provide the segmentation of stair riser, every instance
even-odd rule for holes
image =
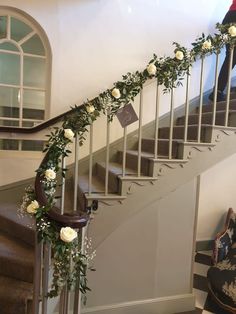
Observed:
[[[207,105],[204,105],[202,108],[202,112],[212,112],[213,110],[213,105],[211,104]],[[226,103],[224,102],[219,102],[218,104],[217,102],[216,109],[218,111],[227,109],[226,108]],[[229,108],[231,110],[236,110],[236,101],[234,100],[232,101],[231,102]],[[196,113],[198,113],[199,109],[198,107],[196,110]]]
[[[21,261],[11,258],[11,256],[7,257],[6,258],[5,256],[0,258],[0,274],[6,276],[27,282],[33,283],[33,266],[30,266],[27,262]]]
[[[155,141],[152,139],[143,139],[142,142],[142,151],[143,151],[155,154],[154,153]],[[167,156],[168,156],[169,152],[169,142],[166,142],[158,141],[158,155]],[[178,143],[174,142],[172,144],[172,156],[173,158],[177,158],[178,154]]]
[[[217,114],[216,117],[215,125],[225,125],[225,113],[222,112]],[[202,124],[212,124],[212,120],[213,118],[212,114],[208,114],[210,115],[203,115],[202,118]],[[229,126],[235,127],[236,125],[236,114],[234,113],[230,113],[229,116]],[[198,123],[198,116],[189,116],[188,123],[189,125],[193,125]],[[177,120],[176,125],[184,125],[185,121],[185,119],[186,118],[182,117]]]
[[[109,171],[108,174],[108,180],[109,192],[111,193],[115,193],[119,191],[119,180],[117,176],[113,173]],[[96,166],[96,172],[97,176],[104,182],[105,185],[106,170],[102,165],[98,164]]]
[[[138,156],[127,153],[126,156],[126,166],[129,168],[133,169],[137,171],[138,163]],[[141,158],[141,170],[142,174],[147,175],[148,175],[149,171],[149,160],[145,158]],[[118,152],[118,162],[122,164],[123,156],[122,152]]]
[[[0,300],[1,312],[1,314],[30,314],[34,312],[27,312],[25,304],[22,303],[24,302],[18,303],[16,303],[12,304],[11,302],[4,300]]]
[[[77,198],[78,206],[81,210],[85,210],[86,204],[86,199],[84,194],[84,190],[83,192],[78,184],[78,193]]]
[[[33,229],[27,228],[19,224],[18,224],[14,221],[10,220],[3,216],[1,216],[0,219],[0,230],[1,230],[18,239],[19,240],[21,240],[30,245],[33,246],[35,245],[35,232]]]
[[[192,128],[190,127],[188,128],[187,139],[191,141],[196,140],[197,140],[198,136],[198,131],[197,127]],[[173,139],[184,139],[184,129],[183,127],[175,128],[174,126],[173,133]],[[169,137],[169,132],[170,132],[169,128],[163,128],[159,130],[159,137],[162,139],[168,139]],[[205,135],[204,137],[205,131],[205,130],[206,129],[202,128],[201,133],[201,141],[204,141],[205,139]]]

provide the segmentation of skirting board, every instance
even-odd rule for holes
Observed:
[[[88,308],[82,310],[82,314],[171,314],[180,312],[191,311],[195,309],[195,298],[193,294],[186,294],[184,295],[179,295],[146,300],[129,302],[111,305],[94,307]]]

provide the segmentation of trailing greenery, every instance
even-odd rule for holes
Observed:
[[[80,107],[74,106],[70,115],[65,118],[61,128],[54,128],[52,132],[48,135],[48,141],[44,151],[47,155],[47,158],[37,171],[40,176],[47,198],[47,204],[43,206],[37,202],[35,194],[32,189],[28,189],[24,198],[22,206],[22,211],[26,211],[30,214],[35,216],[37,233],[39,242],[47,243],[51,245],[53,258],[53,280],[49,296],[53,297],[58,295],[66,283],[69,289],[76,286],[79,277],[80,289],[83,294],[89,289],[87,285],[86,272],[89,267],[89,262],[95,254],[81,251],[80,244],[76,231],[70,228],[63,228],[49,217],[48,214],[55,202],[55,192],[58,185],[57,178],[60,175],[65,176],[66,170],[61,167],[61,162],[63,157],[67,157],[71,152],[68,146],[74,139],[75,134],[78,134],[80,146],[85,140],[84,134],[88,131],[88,127],[103,113],[108,115],[111,122],[118,109],[133,101],[143,88],[144,84],[149,80],[155,78],[157,79],[157,85],[164,85],[164,92],[169,92],[174,88],[182,84],[184,77],[189,74],[189,71],[193,63],[198,59],[214,53],[219,54],[221,50],[226,44],[232,47],[235,45],[236,35],[236,27],[232,24],[225,25],[217,24],[216,26],[217,32],[213,35],[207,35],[203,34],[192,43],[192,49],[188,49],[175,42],[173,43],[174,47],[173,56],[169,57],[159,57],[155,54],[143,71],[129,72],[122,77],[122,80],[115,82],[113,88],[100,93],[97,97],[87,101]]]

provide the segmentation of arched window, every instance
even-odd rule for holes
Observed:
[[[0,6],[0,125],[9,126],[26,127],[30,127],[48,118],[50,98],[50,83],[51,61],[51,51],[47,37],[41,27],[30,17],[26,14],[16,9]]]

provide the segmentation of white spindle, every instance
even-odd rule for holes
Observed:
[[[139,122],[138,139],[138,162],[137,167],[138,177],[142,176],[141,175],[141,162],[142,144],[142,127],[143,109],[143,91],[141,88],[140,95],[139,112]]]
[[[171,98],[170,115],[170,119],[169,136],[169,151],[168,158],[171,159],[172,159],[172,151],[173,139],[173,135],[174,119],[174,90],[172,87],[171,92]]]
[[[234,47],[232,47],[230,51],[230,58],[228,72],[228,78],[227,87],[226,104],[225,120],[225,124],[226,128],[228,126],[229,110],[230,97],[231,81],[232,67],[233,61]]]
[[[122,169],[122,174],[123,178],[125,176],[126,166],[126,160],[127,144],[127,127],[124,127],[123,142],[123,154]]]
[[[91,124],[90,127],[90,135],[89,152],[89,181],[88,194],[91,195],[92,191],[92,179],[93,163],[93,124]]]
[[[212,125],[213,126],[215,126],[216,118],[216,110],[217,98],[218,82],[218,76],[219,60],[219,53],[217,53],[216,56],[215,73],[215,79],[214,84],[215,88],[214,89],[213,108]]]
[[[79,289],[79,283],[78,281],[77,287],[75,291],[74,304],[73,314],[81,314],[81,293]],[[84,248],[85,239],[87,231],[87,227],[83,227],[81,231],[81,253],[84,254],[85,252],[85,246]]]
[[[109,117],[110,111],[108,108],[107,113],[107,124],[106,141],[106,154],[105,171],[105,195],[108,195],[108,191],[109,177],[109,166],[110,144],[110,124]]]
[[[189,73],[187,75],[186,89],[186,93],[185,110],[185,117],[184,134],[184,142],[187,142],[188,140],[188,129],[189,107],[189,96],[190,80],[191,74]],[[189,72],[190,70],[191,69],[189,66]]]
[[[49,273],[50,254],[50,245],[45,243],[43,246],[43,269],[42,288],[42,314],[47,314],[47,307],[48,303],[47,302],[48,298],[47,295],[48,291]]]
[[[160,93],[158,81],[157,79],[156,84],[156,102],[155,119],[155,127],[154,144],[154,158],[157,159],[158,155],[158,145],[159,121],[159,109],[160,97]]]
[[[35,262],[34,269],[34,278],[33,297],[33,312],[34,314],[38,314],[39,312],[39,304],[41,292],[41,283],[42,259],[42,243],[38,243],[37,233],[35,233],[35,243],[34,258]]]
[[[74,195],[73,210],[75,211],[77,210],[78,194],[78,170],[79,148],[79,137],[77,133],[76,132],[75,139],[75,156],[74,173]]]
[[[59,308],[59,314],[67,314],[67,287],[65,286],[62,290],[60,295]]]
[[[65,197],[65,178],[66,177],[62,176],[61,189],[61,203],[60,205],[61,215],[65,214],[64,213]],[[65,173],[63,169],[67,168],[66,167],[66,164],[65,157],[62,157],[62,171],[63,171],[65,175]]]
[[[199,144],[201,141],[201,133],[202,119],[202,115],[203,97],[203,87],[204,69],[204,56],[202,56],[201,61],[201,66],[200,83],[200,96],[199,111],[198,124],[197,141]]]

